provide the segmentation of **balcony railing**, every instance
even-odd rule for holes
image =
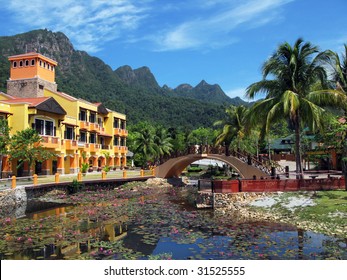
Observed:
[[[128,149],[127,148],[126,146],[114,146],[113,151],[114,149],[114,153],[126,153]]]
[[[128,136],[128,131],[125,129],[118,128],[114,128],[114,135],[119,136],[126,136],[124,137]]]
[[[41,136],[42,139],[41,144],[46,148],[59,148],[59,137],[49,136]]]
[[[77,141],[75,140],[65,139],[61,141],[62,146],[64,146],[66,150],[76,150],[78,147]]]

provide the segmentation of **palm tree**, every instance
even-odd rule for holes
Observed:
[[[347,96],[347,45],[344,43],[344,53],[342,53],[341,57],[336,53],[332,51],[327,51],[327,61],[330,67],[332,74],[331,79],[334,85],[333,87],[338,91],[339,91]],[[345,188],[347,191],[347,133],[344,132],[342,144],[342,167],[345,179]],[[346,108],[343,108],[345,117],[346,119]]]
[[[163,127],[159,127],[158,129],[157,127],[154,137],[154,142],[155,146],[154,148],[156,152],[156,156],[160,163],[162,163],[163,156],[168,155],[173,151],[173,148],[172,139],[169,135],[167,130]]]
[[[308,42],[304,43],[300,37],[292,46],[286,42],[280,45],[270,58],[265,62],[262,68],[263,80],[252,84],[247,89],[246,96],[253,100],[258,93],[265,93],[265,99],[259,101],[254,104],[250,110],[250,123],[253,124],[263,122],[266,133],[269,132],[270,124],[276,120],[285,117],[294,131],[295,135],[295,147],[296,169],[299,178],[303,178],[303,173],[301,159],[301,145],[300,132],[303,127],[307,126],[313,131],[321,127],[324,110],[321,106],[327,105],[340,104],[345,103],[345,96],[339,92],[329,92],[322,90],[312,90],[315,89],[328,89],[327,74],[323,64],[327,57],[326,53],[320,53],[317,47]],[[274,79],[266,79],[269,76]]]
[[[228,148],[232,141],[236,139],[239,144],[244,136],[244,125],[245,117],[247,112],[247,108],[242,105],[236,107],[232,105],[225,110],[226,118],[215,122],[214,125],[215,126],[223,127],[222,132],[217,136],[215,145],[219,145],[223,143],[227,144],[226,145],[227,153],[228,155]]]
[[[342,53],[341,58],[340,60],[340,56],[336,53],[331,51],[327,51],[328,56],[329,60],[328,61],[331,67],[332,73],[332,80],[335,84],[336,89],[341,91],[346,94],[347,94],[347,44],[344,44],[344,53]]]
[[[133,145],[135,154],[139,154],[144,162],[140,162],[144,165],[149,161],[153,160],[156,154],[154,138],[154,131],[152,127],[148,126],[149,127],[144,127],[139,130],[139,131],[135,132],[134,141],[133,139],[134,143]]]

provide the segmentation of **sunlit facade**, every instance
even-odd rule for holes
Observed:
[[[10,78],[7,82],[7,93],[0,93],[0,118],[6,118],[11,129],[11,134],[30,127],[36,130],[42,138],[42,146],[53,152],[56,156],[52,159],[36,163],[34,173],[39,174],[53,174],[57,173],[64,174],[78,173],[82,163],[87,162],[94,171],[107,166],[111,168],[126,166],[126,155],[128,151],[126,144],[127,135],[125,115],[108,109],[101,103],[92,103],[85,100],[76,98],[63,92],[58,92],[55,80],[55,70],[58,63],[38,53],[28,53],[9,57],[10,65]],[[28,166],[24,164],[23,168],[17,170],[17,162],[5,156],[2,162],[2,178],[12,174],[20,176],[29,174]]]

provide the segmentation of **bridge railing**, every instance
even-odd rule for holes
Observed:
[[[281,174],[285,174],[285,168],[280,165],[276,162],[270,160],[263,157],[258,159],[255,155],[248,153],[241,153],[237,151],[230,151],[224,145],[214,146],[205,144],[207,145],[193,145],[189,146],[187,150],[187,154],[216,154],[229,156],[231,155],[239,159],[244,162],[257,168],[265,173],[269,175]]]

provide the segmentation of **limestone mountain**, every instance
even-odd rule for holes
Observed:
[[[60,32],[53,32],[46,30],[36,30],[12,36],[0,36],[0,91],[6,92],[6,82],[9,76],[9,67],[8,56],[34,51],[38,52],[57,61],[59,65],[56,69],[56,81],[58,85],[58,90],[65,92],[73,96],[91,101],[100,101],[113,110],[127,114],[129,124],[144,120],[170,127],[195,128],[201,126],[211,126],[213,122],[223,117],[225,106],[233,103],[232,99],[227,97],[218,85],[209,85],[203,81],[194,88],[188,85],[182,85],[173,90],[167,86],[160,87],[155,78],[148,67],[143,67],[134,70],[129,66],[122,66],[115,70],[98,58],[94,57],[83,51],[75,50],[67,36]]]

